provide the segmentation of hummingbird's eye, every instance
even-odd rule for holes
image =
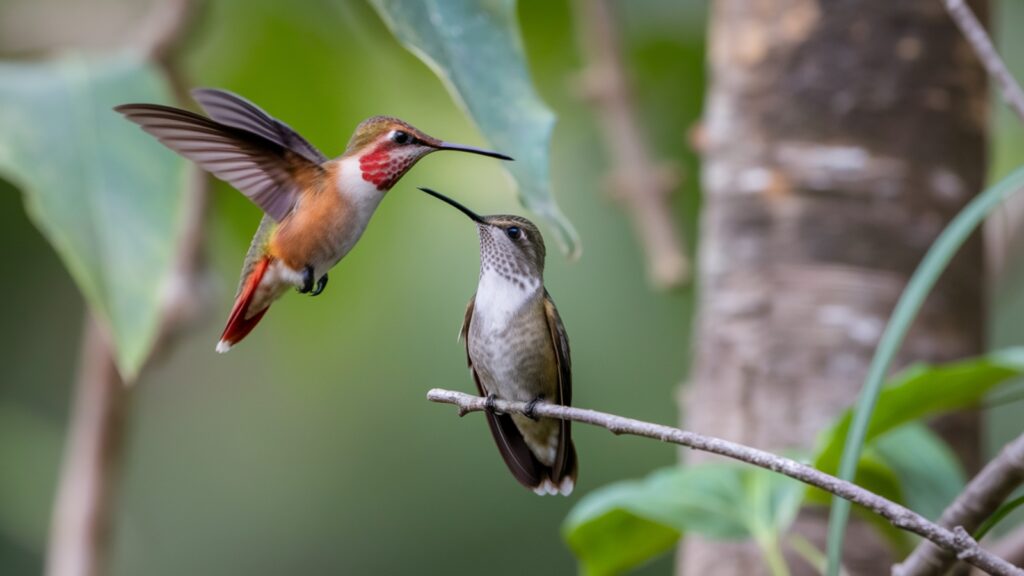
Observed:
[[[516,226],[511,226],[506,229],[506,233],[509,238],[513,240],[517,240],[522,237],[522,232],[520,228]]]
[[[397,144],[406,144],[411,141],[411,136],[407,132],[396,130],[391,133],[390,139]]]

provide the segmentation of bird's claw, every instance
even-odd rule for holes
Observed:
[[[496,414],[495,402],[497,398],[496,394],[492,393],[486,396],[484,406],[486,411],[491,414]]]
[[[322,293],[328,282],[328,275],[325,273],[317,282],[314,290],[310,294],[310,296],[317,296]]]
[[[314,271],[312,266],[308,265],[304,267],[302,274],[302,286],[298,288],[298,292],[305,294],[312,292],[314,279]]]
[[[524,415],[534,421],[538,421],[539,419],[534,412],[536,407],[538,403],[543,401],[544,397],[545,396],[541,395],[536,397],[527,403],[523,411]]]

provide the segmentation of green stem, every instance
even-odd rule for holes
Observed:
[[[790,572],[784,558],[781,543],[775,532],[756,538],[756,541],[767,563],[769,569],[772,576],[790,576]]]
[[[972,199],[943,231],[931,247],[914,273],[897,303],[872,360],[846,439],[838,475],[842,480],[852,480],[858,463],[872,414],[885,377],[911,325],[927,296],[953,256],[984,220],[986,216],[1009,196],[1024,185],[1024,168],[1019,168],[1009,176]],[[850,506],[849,501],[832,497],[827,547],[828,576],[838,576],[843,542]]]
[[[1008,515],[1013,511],[1024,504],[1024,496],[1021,496],[1003,505],[979,527],[973,536],[977,540],[981,540],[985,535]]]

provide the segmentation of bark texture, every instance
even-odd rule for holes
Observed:
[[[705,109],[703,183],[705,202],[701,226],[699,280],[700,290],[694,374],[682,408],[685,427],[767,449],[810,446],[822,428],[855,400],[877,341],[900,292],[935,236],[984,183],[987,106],[986,74],[939,2],[928,0],[717,0],[712,7],[710,46],[711,83]],[[983,258],[980,237],[964,248],[934,292],[904,346],[900,362],[948,360],[980,352],[983,332]],[[763,562],[753,547],[688,538],[679,559],[680,573],[708,575],[764,574]],[[844,562],[853,574],[884,574],[893,560],[871,531],[854,525],[847,538]],[[970,468],[977,468],[978,416],[968,413],[938,423]],[[797,525],[815,544],[824,542],[824,514],[806,514]],[[792,558],[794,574],[815,573]],[[984,4],[972,3],[984,18]]]

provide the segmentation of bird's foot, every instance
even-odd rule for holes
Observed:
[[[312,266],[308,265],[304,267],[302,274],[302,286],[298,288],[298,292],[305,294],[312,293],[314,280],[314,271]]]
[[[529,418],[534,421],[538,421],[539,419],[534,412],[536,407],[538,403],[544,401],[544,395],[539,395],[527,403],[522,413]]]
[[[325,273],[317,282],[314,290],[310,294],[310,296],[317,296],[322,293],[328,282],[328,275]]]
[[[497,412],[495,407],[495,403],[497,398],[496,394],[491,393],[486,396],[485,401],[485,411],[491,414],[495,414]]]

